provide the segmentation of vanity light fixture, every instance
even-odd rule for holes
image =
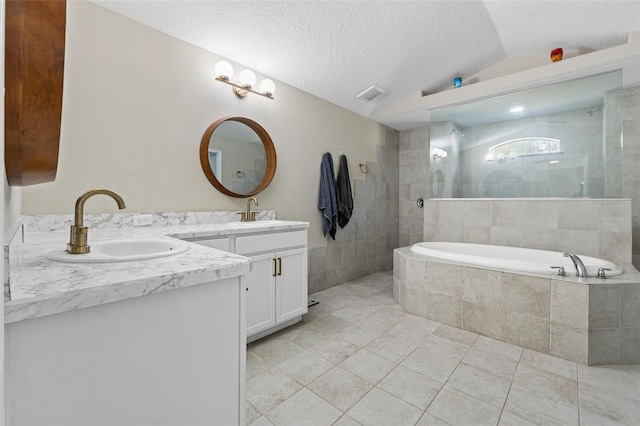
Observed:
[[[232,82],[231,79],[233,76],[233,67],[228,61],[221,61],[216,64],[215,68],[216,80],[231,85],[235,94],[240,98],[244,98],[249,92],[272,99],[274,99],[273,94],[275,91],[275,85],[273,81],[269,79],[262,80],[260,84],[260,92],[253,89],[256,83],[256,77],[253,71],[246,69],[241,72],[238,77],[238,82]]]

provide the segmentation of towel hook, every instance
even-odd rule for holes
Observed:
[[[360,163],[359,166],[361,172],[365,174],[369,173],[369,168],[366,162],[364,163]]]

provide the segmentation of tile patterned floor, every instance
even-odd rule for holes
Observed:
[[[312,307],[299,324],[250,344],[247,355],[247,423],[253,426],[354,425],[400,426],[405,425],[640,425],[640,365],[588,367],[406,314],[392,298],[392,276],[387,273],[377,273],[312,295],[320,303]]]

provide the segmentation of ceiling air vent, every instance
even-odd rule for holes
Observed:
[[[385,93],[385,91],[379,87],[373,85],[368,88],[356,96],[356,98],[357,98],[364,101],[369,102],[374,100]]]

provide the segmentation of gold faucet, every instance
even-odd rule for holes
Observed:
[[[90,246],[87,245],[88,229],[87,227],[83,226],[83,210],[85,202],[91,197],[95,195],[102,194],[110,196],[117,202],[119,209],[123,209],[126,207],[124,201],[121,196],[114,192],[106,189],[94,189],[86,192],[77,199],[75,206],[75,211],[74,224],[70,230],[70,241],[67,245],[66,251],[72,254],[82,254],[90,252]]]
[[[248,199],[247,204],[247,209],[245,212],[241,212],[241,221],[243,222],[252,221],[256,221],[256,212],[251,212],[250,207],[251,201],[254,201],[255,205],[258,206],[258,202],[256,198],[252,197]]]

